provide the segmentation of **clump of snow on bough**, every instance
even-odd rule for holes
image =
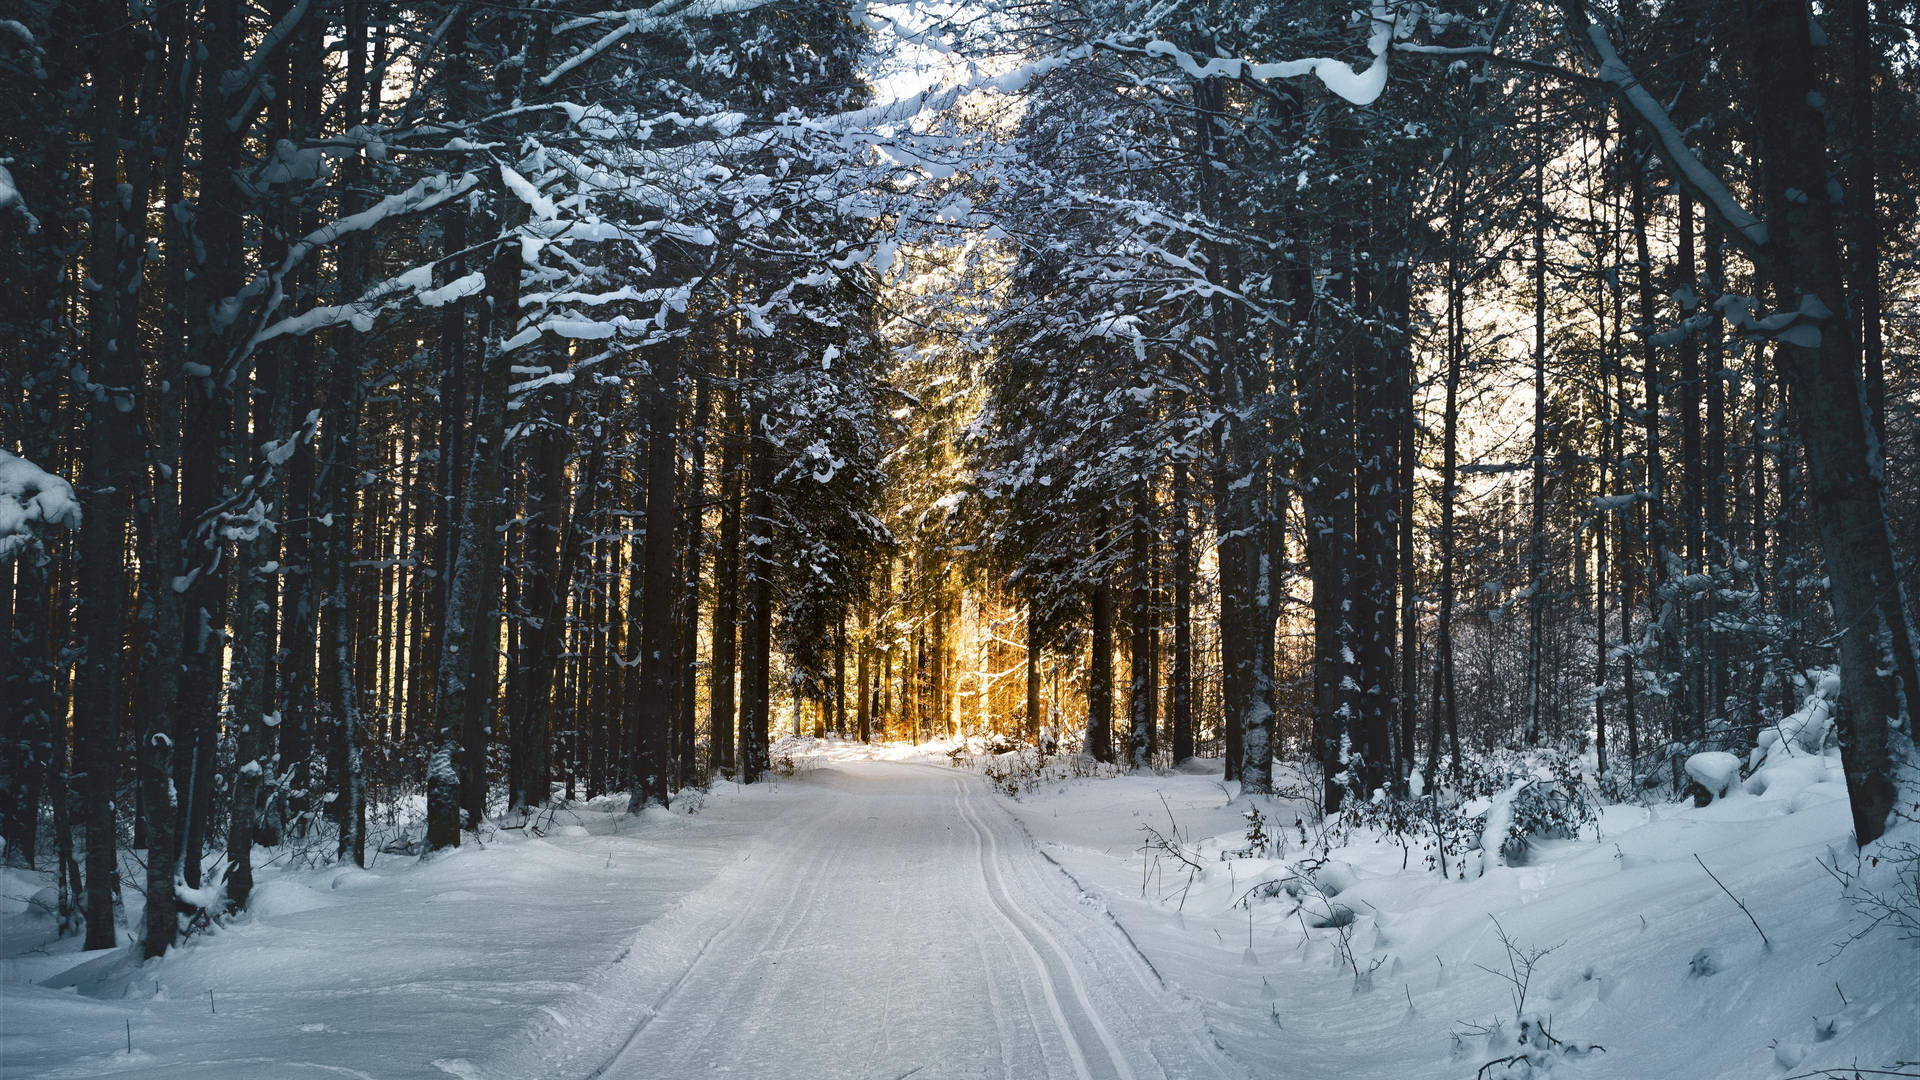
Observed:
[[[25,551],[35,548],[39,542],[36,527],[57,526],[76,530],[80,526],[81,508],[73,489],[65,480],[12,453],[0,449],[0,563],[9,562]]]

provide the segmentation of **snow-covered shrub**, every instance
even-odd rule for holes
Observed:
[[[1500,852],[1509,864],[1523,861],[1534,839],[1575,839],[1598,822],[1597,800],[1582,776],[1578,757],[1553,750],[1517,751],[1503,750],[1462,760],[1459,778],[1433,790],[1405,798],[1382,795],[1367,800],[1349,799],[1338,816],[1335,830],[1346,836],[1361,828],[1402,846],[1403,857],[1415,849],[1423,850],[1428,867],[1446,876],[1465,878],[1468,852]]]
[[[1690,755],[1685,764],[1685,771],[1698,789],[1694,800],[1700,805],[1725,797],[1740,778],[1741,762],[1737,756],[1723,751],[1706,751]]]
[[[1046,785],[1080,778],[1117,776],[1123,771],[1117,764],[1097,762],[1085,755],[1073,752],[1049,753],[1046,747],[1017,743],[1003,736],[982,740],[967,740],[948,752],[949,760],[957,768],[976,768],[1003,793],[1017,798]]]
[[[1763,764],[1800,755],[1820,756],[1834,738],[1834,708],[1840,694],[1841,684],[1837,671],[1823,668],[1811,680],[1815,689],[1805,697],[1799,709],[1758,732],[1756,745],[1748,756],[1748,771],[1758,770]]]
[[[1522,862],[1535,839],[1576,839],[1584,829],[1598,824],[1598,810],[1579,777],[1553,776],[1522,781],[1509,799],[1506,828],[1498,838],[1500,852],[1511,865]]]

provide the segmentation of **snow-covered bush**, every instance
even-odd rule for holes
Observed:
[[[1598,823],[1598,801],[1584,779],[1578,757],[1554,750],[1518,751],[1503,749],[1462,760],[1458,780],[1450,780],[1429,791],[1425,782],[1412,786],[1422,793],[1403,798],[1383,795],[1364,800],[1351,797],[1332,823],[1329,831],[1344,838],[1361,828],[1402,846],[1403,854],[1422,849],[1428,867],[1446,876],[1464,878],[1470,851],[1499,852],[1509,864],[1522,862],[1535,839],[1574,839]]]
[[[1829,669],[1812,672],[1806,682],[1812,689],[1805,696],[1799,708],[1757,731],[1754,745],[1740,753],[1717,750],[1696,752],[1685,759],[1683,773],[1688,779],[1688,789],[1697,807],[1744,795],[1786,802],[1789,813],[1831,794],[1844,797],[1844,780],[1834,729],[1834,715],[1840,692],[1838,676]]]
[[[1806,696],[1798,710],[1781,718],[1778,722],[1759,731],[1756,745],[1748,756],[1748,771],[1758,770],[1763,764],[1800,755],[1820,756],[1834,737],[1834,708],[1840,694],[1841,685],[1837,670],[1823,668],[1811,680],[1815,689]]]
[[[1699,790],[1696,796],[1696,802],[1703,805],[1707,802],[1724,797],[1740,779],[1741,761],[1736,755],[1721,751],[1706,751],[1690,755],[1685,764],[1685,771]]]
[[[1512,793],[1505,831],[1497,837],[1501,853],[1510,864],[1522,862],[1536,839],[1577,839],[1583,830],[1598,824],[1598,810],[1579,777],[1552,776],[1522,781]]]
[[[956,761],[957,765],[977,767],[987,779],[1008,796],[1019,797],[1046,785],[1079,778],[1117,776],[1122,771],[1117,765],[1098,762],[1085,755],[1075,753],[1047,754],[1042,748],[1023,746],[1010,751],[972,755],[964,762]]]

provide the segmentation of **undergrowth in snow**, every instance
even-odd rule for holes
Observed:
[[[1261,1075],[1368,1077],[1721,1077],[1852,1076],[1854,1067],[1920,1075],[1920,943],[1910,913],[1920,909],[1920,826],[1906,825],[1855,858],[1843,774],[1825,724],[1832,695],[1824,687],[1774,729],[1709,800],[1606,802],[1579,760],[1562,755],[1495,755],[1411,799],[1372,798],[1320,820],[1310,773],[1283,769],[1280,796],[1244,796],[1214,768],[1090,781],[1056,778],[1024,789],[1013,809],[1048,853],[1105,904],[1166,981],[1201,1002],[1217,1039]]]

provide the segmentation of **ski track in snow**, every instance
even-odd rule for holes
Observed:
[[[621,1080],[711,1073],[805,1077],[1072,1077],[1076,1080],[1136,1080],[1244,1076],[1212,1048],[1197,1017],[1168,1000],[1100,911],[1085,906],[974,775],[909,762],[835,762],[788,788],[803,805],[766,804],[803,822],[796,831],[767,841],[781,849],[749,893],[640,1018],[610,1058],[586,1075]]]

